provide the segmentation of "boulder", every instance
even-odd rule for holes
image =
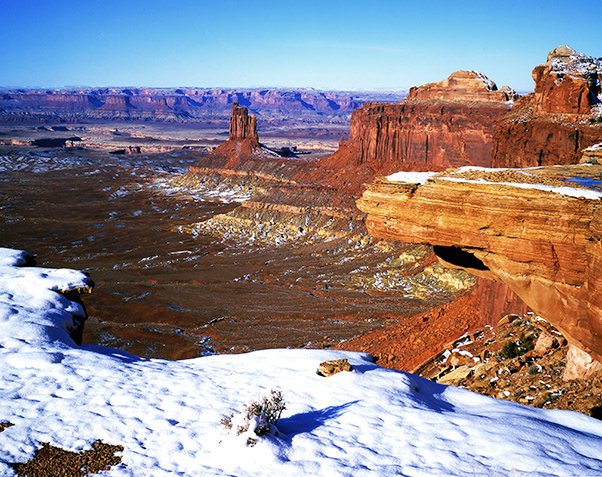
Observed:
[[[567,354],[565,370],[563,374],[563,379],[568,381],[568,380],[588,378],[600,373],[602,373],[602,363],[592,358],[592,356],[574,345],[570,345]]]
[[[467,366],[462,366],[455,369],[438,379],[438,384],[453,385],[457,385],[472,375],[473,372],[472,369]]]
[[[456,367],[466,365],[474,365],[474,361],[472,357],[465,354],[460,353],[456,351],[451,353],[446,360],[445,364],[449,366]]]
[[[558,337],[553,336],[545,332],[541,332],[536,341],[533,351],[533,355],[538,356],[543,356],[553,349],[558,347],[560,344]]]
[[[345,359],[332,360],[323,362],[319,364],[317,374],[321,376],[328,377],[343,371],[352,371],[352,367],[348,361],[349,360]]]

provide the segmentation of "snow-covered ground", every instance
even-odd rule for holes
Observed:
[[[479,179],[468,179],[461,177],[456,177],[446,176],[447,172],[404,172],[403,171],[389,175],[386,179],[391,182],[399,182],[413,184],[426,184],[429,179],[436,179],[458,182],[481,184],[502,185],[525,189],[534,189],[579,198],[583,198],[591,200],[598,200],[602,198],[602,193],[598,190],[571,187],[569,186],[553,186],[535,183],[527,183],[502,181],[496,182],[487,180],[483,178]],[[491,168],[472,166],[466,166],[456,169],[458,173],[474,171],[493,172],[499,172],[508,171],[524,173],[530,169],[540,169],[540,167],[530,168],[519,168],[515,169],[507,168]],[[594,185],[597,188],[602,186],[602,182],[597,180],[579,180],[579,178],[566,179],[567,180],[586,187]]]
[[[28,461],[41,441],[70,450],[88,449],[95,440],[124,445],[122,464],[102,473],[110,476],[311,475],[329,476],[414,475],[440,476],[602,475],[602,422],[574,412],[543,410],[489,398],[454,387],[446,387],[406,373],[380,368],[366,354],[323,350],[268,350],[239,355],[218,355],[176,362],[142,359],[113,349],[90,346],[77,347],[67,333],[82,314],[82,308],[55,291],[88,286],[88,278],[81,272],[24,267],[24,253],[0,248],[0,420],[15,424],[0,433],[0,475],[15,475],[7,463]],[[219,419],[241,409],[244,404],[270,393],[271,388],[282,392],[287,407],[278,423],[279,435],[261,437],[255,446],[246,446],[246,439],[226,435]],[[326,378],[315,374],[320,361],[347,357],[355,369]]]

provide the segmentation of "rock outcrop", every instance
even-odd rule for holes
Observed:
[[[232,108],[232,113],[230,123],[229,140],[231,141],[247,139],[259,143],[259,139],[257,131],[257,125],[256,116],[249,116],[248,109],[244,107],[240,107],[238,103],[233,103]]]
[[[477,102],[497,102],[513,101],[519,97],[515,91],[506,86],[498,90],[496,83],[478,71],[467,71],[461,70],[453,73],[447,78],[440,82],[430,83],[422,86],[410,88],[408,99],[412,100],[425,101],[439,100],[446,101]]]
[[[600,82],[602,78],[602,59],[593,58],[580,53],[565,45],[558,47],[549,53],[546,64],[538,66],[533,70],[533,78],[535,82],[535,89],[532,100],[534,110],[550,113],[589,114],[594,106],[602,104],[602,92]]]
[[[602,75],[602,61],[577,52],[566,46],[561,46],[550,52],[546,64],[538,66],[532,71],[535,82],[535,91],[516,101],[512,109],[498,124],[494,137],[493,157],[491,163],[493,167],[529,167],[559,164],[574,164],[579,162],[582,150],[602,141],[602,96],[600,86]]]
[[[366,180],[368,175],[387,174],[401,170],[441,170],[462,165],[474,165],[489,166],[492,152],[495,123],[508,112],[515,94],[510,91],[496,91],[495,84],[480,73],[459,71],[453,74],[443,82],[412,88],[407,99],[395,104],[368,103],[353,113],[351,119],[349,141],[341,141],[339,151],[322,163],[333,170],[342,165],[355,164],[357,171],[355,176]]]
[[[537,313],[558,328],[569,341],[598,361],[602,360],[602,219],[599,192],[586,187],[599,188],[601,184],[597,179],[602,172],[601,166],[568,166],[526,171],[451,171],[431,176],[397,176],[398,183],[381,178],[370,185],[358,202],[358,208],[368,214],[366,224],[370,233],[381,238],[434,245],[435,252],[443,263],[450,267],[461,268],[479,276],[503,282]]]

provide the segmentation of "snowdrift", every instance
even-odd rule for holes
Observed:
[[[238,355],[218,355],[176,362],[144,359],[110,348],[75,345],[68,332],[82,318],[83,308],[57,291],[89,287],[89,278],[81,272],[28,267],[25,253],[0,248],[0,420],[15,424],[0,433],[0,476],[15,475],[8,463],[28,461],[43,441],[73,451],[88,449],[96,439],[124,447],[121,464],[101,473],[108,476],[275,475],[365,476],[464,475],[536,476],[551,475],[602,475],[602,422],[575,412],[543,410],[492,399],[459,388],[442,386],[406,373],[379,368],[366,354],[339,351],[278,349]],[[226,435],[220,420],[258,397],[268,395],[272,389],[282,392],[286,405],[274,435],[261,436],[253,447],[237,435]],[[315,373],[320,361],[347,358],[354,368],[327,378]]]

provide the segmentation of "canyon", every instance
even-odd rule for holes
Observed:
[[[506,313],[524,314],[530,308],[556,326],[572,345],[565,377],[585,377],[598,371],[601,350],[599,307],[596,296],[598,234],[595,223],[597,198],[585,200],[534,189],[499,185],[510,179],[490,179],[473,171],[463,176],[449,172],[420,184],[381,178],[397,171],[453,171],[461,166],[498,167],[579,163],[583,150],[602,141],[597,75],[601,72],[599,61],[562,46],[551,52],[545,64],[534,69],[535,92],[521,98],[506,86],[499,90],[493,81],[474,71],[458,71],[442,82],[412,88],[407,98],[395,104],[367,103],[352,113],[349,140],[340,140],[337,152],[318,161],[288,160],[268,155],[254,135],[251,141],[231,131],[230,140],[192,166],[187,178],[189,185],[212,173],[231,181],[257,181],[264,192],[230,213],[229,229],[238,218],[257,224],[268,209],[270,223],[289,223],[311,211],[313,223],[320,224],[321,217],[342,218],[360,229],[364,218],[369,234],[390,241],[429,244],[442,264],[477,275],[470,314],[479,316],[469,326],[493,325]],[[551,169],[520,176],[520,183],[531,182],[570,188],[562,181],[596,179],[597,169],[586,165],[578,170]],[[520,123],[530,138],[523,140],[510,139],[513,127]],[[424,335],[437,333],[437,324],[431,323]],[[443,313],[440,322],[453,321],[454,315]],[[359,215],[349,199],[358,200]],[[412,339],[425,343],[415,332]],[[370,183],[360,199],[365,183]]]
[[[508,180],[458,167],[499,168],[575,164],[582,159],[596,163],[602,136],[599,82],[600,61],[559,46],[534,73],[535,92],[522,97],[475,71],[457,71],[442,81],[412,88],[405,98],[386,93],[380,98],[331,96],[325,93],[266,91],[195,93],[191,90],[158,92],[150,90],[103,90],[102,94],[81,90],[73,95],[102,96],[103,100],[73,99],[79,110],[56,92],[47,92],[37,106],[23,106],[41,97],[41,92],[2,92],[2,122],[15,130],[28,123],[45,129],[40,132],[86,136],[77,123],[82,116],[93,128],[108,120],[108,138],[129,138],[127,143],[106,142],[104,147],[121,160],[127,152],[134,163],[181,158],[189,171],[172,176],[169,185],[180,197],[235,197],[238,201],[219,207],[216,213],[193,214],[194,204],[183,206],[168,231],[183,238],[176,253],[188,254],[190,244],[220,243],[209,257],[222,268],[211,270],[207,284],[196,278],[190,263],[172,273],[178,283],[169,282],[160,295],[167,311],[173,290],[187,288],[182,308],[150,319],[169,331],[167,356],[178,358],[197,355],[211,348],[219,352],[248,350],[243,339],[233,338],[249,319],[258,332],[248,338],[252,348],[279,346],[285,339],[298,346],[371,350],[382,365],[412,371],[463,334],[485,326],[495,326],[502,316],[534,311],[557,326],[570,343],[571,351],[589,369],[573,370],[575,378],[596,372],[600,353],[596,271],[598,238],[595,200],[569,197],[556,193],[497,184]],[[116,303],[100,286],[100,298],[90,307],[102,320],[91,320],[89,329],[98,341],[105,336],[134,352],[156,356],[132,322],[141,308],[135,303],[163,281],[147,279],[134,283],[138,294],[129,295],[127,326],[116,325],[102,307]],[[186,132],[155,156],[146,156],[141,136],[132,127]],[[577,171],[550,167],[537,174],[542,185],[567,188],[566,177],[596,179],[596,168],[584,165]],[[122,266],[134,276],[150,274],[147,266],[161,267],[160,258],[141,256]],[[421,183],[386,179],[398,171],[441,173]],[[253,304],[248,311],[226,301],[227,287],[234,288]],[[61,155],[91,154],[87,143],[66,143]],[[162,339],[156,327],[145,330],[147,343]],[[193,312],[207,320],[201,329],[190,322]],[[115,280],[117,272],[103,269],[101,282]],[[287,125],[287,107],[301,126]],[[195,304],[192,296],[202,296],[210,287],[217,289]],[[220,303],[211,311],[198,311],[203,304]],[[526,174],[506,172],[514,182]],[[280,336],[277,326],[296,330]],[[221,339],[234,339],[234,345],[220,346]],[[4,144],[14,139],[5,128]],[[322,140],[319,151],[306,147]],[[251,301],[258,296],[266,297],[262,305]],[[169,257],[172,268],[184,265]],[[194,127],[201,136],[190,141]],[[223,270],[232,270],[222,284]],[[230,126],[226,142],[223,127]]]
[[[0,89],[0,122],[18,123],[27,121],[40,123],[57,122],[67,124],[93,120],[116,121],[142,121],[146,122],[203,124],[207,122],[228,122],[231,106],[235,102],[256,112],[264,129],[272,125],[289,122],[293,116],[310,124],[347,124],[349,114],[368,100],[395,101],[406,95],[402,91],[325,91],[310,89],[265,88],[261,89],[163,88],[66,88],[49,90],[27,89]]]

